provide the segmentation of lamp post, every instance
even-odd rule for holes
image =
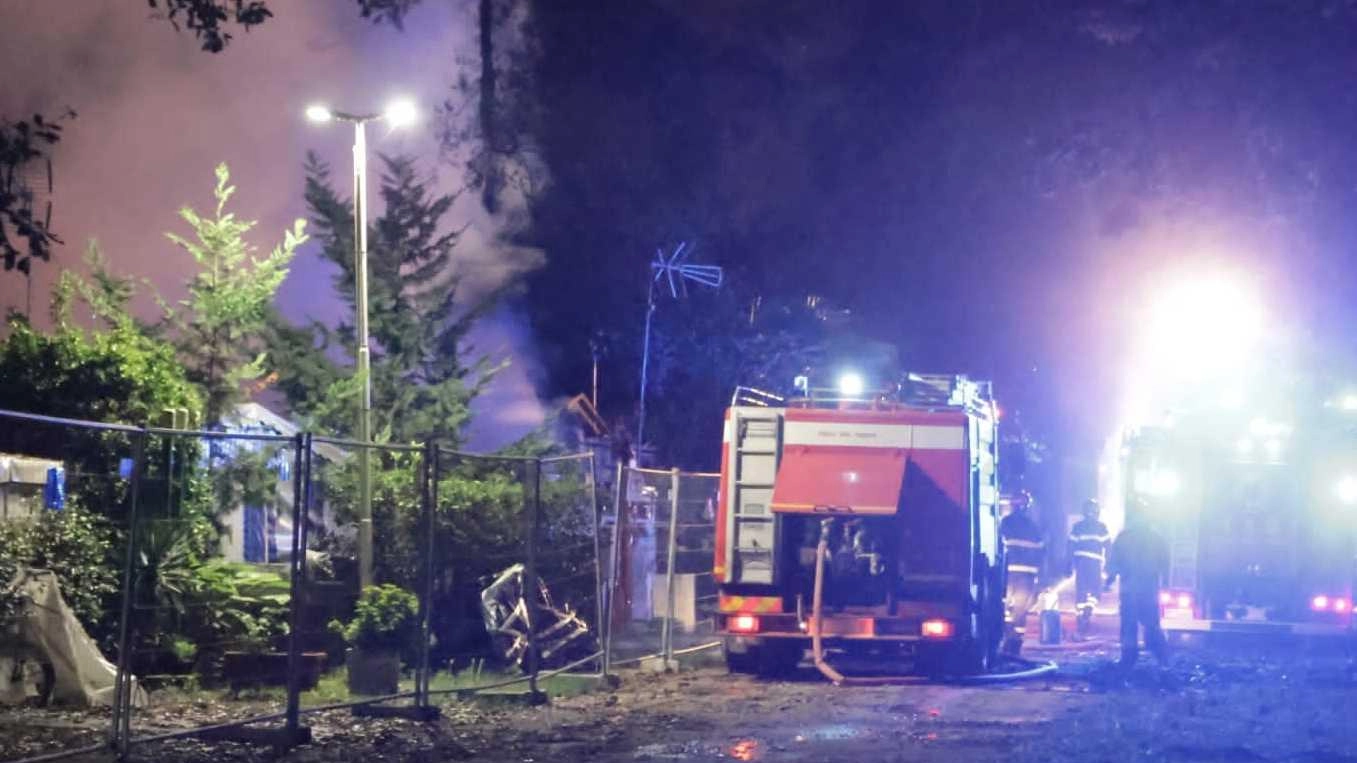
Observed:
[[[368,319],[367,250],[367,215],[366,126],[367,122],[384,121],[394,129],[412,124],[417,119],[417,112],[412,102],[403,99],[392,102],[384,112],[363,114],[334,111],[323,105],[312,105],[306,109],[306,117],[314,123],[347,122],[354,124],[353,163],[354,191],[353,195],[355,298],[357,344],[354,370],[363,381],[356,439],[361,443],[359,454],[359,492],[357,548],[360,589],[372,585],[373,565],[372,500],[371,479],[371,391]]]

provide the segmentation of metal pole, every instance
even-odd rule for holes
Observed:
[[[675,588],[675,573],[679,502],[679,470],[675,467],[671,472],[671,495],[670,506],[671,510],[667,551],[666,594],[667,598],[666,615],[663,625],[663,663],[666,669],[670,669],[673,655],[673,635],[674,609],[676,601]]]
[[[142,431],[135,434],[132,472],[130,476],[127,543],[124,565],[122,590],[123,594],[120,618],[118,655],[110,743],[123,757],[127,753],[130,722],[133,678],[130,673],[130,637],[132,605],[135,592],[133,568],[136,555],[140,474],[143,467],[146,433]]]
[[[639,398],[639,410],[635,450],[638,459],[637,463],[640,464],[640,455],[643,449],[646,412],[646,395],[648,375],[648,361],[651,336],[651,328],[653,315],[655,310],[654,297],[654,289],[655,277],[651,278],[648,294],[646,318],[644,333]]]
[[[304,561],[306,546],[303,536],[308,517],[306,506],[309,493],[309,465],[310,433],[297,433],[295,440],[293,500],[292,521],[293,527],[290,562],[290,587],[288,649],[286,727],[289,733],[295,733],[299,725],[301,682],[301,646],[299,633],[301,625],[302,601],[305,591],[304,577],[305,569]]]
[[[438,446],[431,440],[426,443],[422,466],[422,509],[425,534],[423,583],[419,602],[420,642],[416,678],[416,704],[422,708],[429,705],[431,617],[431,610],[433,590],[437,484],[439,472]]]
[[[354,122],[355,134],[353,150],[354,182],[354,231],[356,292],[355,297],[356,327],[357,338],[356,371],[362,381],[360,411],[357,424],[357,439],[363,444],[359,453],[358,557],[360,589],[372,585],[373,567],[373,546],[370,439],[371,398],[370,357],[368,319],[367,242],[366,218],[367,203],[365,121],[357,118]]]
[[[607,593],[606,619],[603,626],[603,674],[608,675],[610,670],[613,623],[617,593],[621,552],[620,543],[622,525],[623,486],[626,465],[619,459],[616,465],[616,473],[614,485],[614,524],[610,555],[611,559],[609,579],[606,589]]]
[[[538,680],[539,664],[537,637],[537,626],[539,622],[538,603],[539,586],[537,568],[537,551],[540,516],[541,458],[531,461],[533,485],[528,509],[526,558],[523,579],[524,599],[527,624],[527,650],[530,696],[535,699],[539,694]]]
[[[589,458],[590,478],[590,495],[593,523],[593,533],[596,612],[596,622],[595,627],[599,635],[599,647],[603,647],[602,635],[604,631],[604,579],[601,555],[602,551],[600,535],[601,523],[601,508],[598,502],[598,474],[596,453],[591,453]]]

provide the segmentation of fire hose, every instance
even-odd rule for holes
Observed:
[[[847,685],[864,686],[923,683],[934,681],[930,676],[845,676],[825,660],[822,635],[823,587],[825,561],[829,554],[827,531],[821,535],[816,551],[816,564],[813,589],[811,619],[809,624],[812,646],[812,656],[815,667],[836,686]],[[982,684],[999,683],[1030,679],[1054,673],[1058,666],[1053,662],[1040,663],[1019,658],[1010,658],[1023,666],[1022,670],[1006,673],[990,673],[952,678],[950,682],[966,684]]]

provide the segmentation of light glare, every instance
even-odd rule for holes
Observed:
[[[1335,487],[1335,492],[1340,502],[1346,505],[1350,505],[1357,504],[1357,477],[1348,475],[1341,478],[1337,483]]]
[[[414,124],[418,118],[418,112],[412,100],[402,98],[392,101],[388,106],[383,115],[386,122],[393,128],[401,128]]]
[[[323,105],[318,104],[314,104],[307,107],[305,113],[307,119],[312,122],[317,123],[327,123],[333,120],[333,114],[329,108]]]
[[[848,397],[857,397],[862,395],[865,389],[865,383],[861,375],[853,372],[847,372],[839,376],[838,381],[838,390],[841,395]]]

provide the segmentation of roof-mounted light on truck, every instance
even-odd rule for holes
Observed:
[[[864,394],[865,388],[865,382],[862,376],[858,373],[849,371],[841,374],[838,378],[837,383],[837,387],[840,394],[845,397],[859,397]]]

